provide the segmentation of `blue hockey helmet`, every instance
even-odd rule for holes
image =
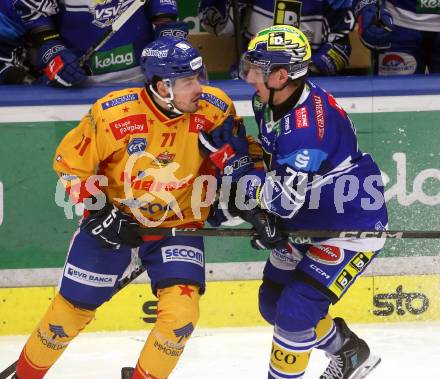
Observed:
[[[166,36],[157,39],[146,46],[142,52],[141,57],[141,67],[144,73],[145,78],[151,92],[160,99],[167,103],[170,111],[179,114],[183,113],[175,106],[174,101],[175,96],[173,86],[176,79],[198,75],[198,80],[203,83],[207,81],[207,75],[203,60],[197,49],[186,41],[175,37]],[[169,93],[167,97],[161,97],[156,90],[154,81],[157,79],[162,80],[168,88]]]
[[[154,76],[163,79],[168,79],[172,81],[179,78],[195,75],[200,75],[201,79],[206,79],[206,70],[198,50],[191,45],[187,41],[177,38],[168,36],[159,38],[147,45],[142,52],[141,57],[141,66],[148,84],[152,84]]]

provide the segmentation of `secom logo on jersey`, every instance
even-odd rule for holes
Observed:
[[[191,246],[177,245],[172,245],[161,248],[162,254],[163,262],[166,263],[179,261],[198,265],[204,268],[204,254],[202,250],[196,248]]]

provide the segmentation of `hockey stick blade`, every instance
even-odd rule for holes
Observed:
[[[140,266],[132,272],[126,277],[119,281],[118,285],[113,295],[114,295],[124,288],[142,274],[145,270],[144,266]],[[16,372],[17,361],[13,363],[0,373],[0,379],[6,379],[8,378]]]
[[[109,40],[125,23],[139,8],[147,3],[147,0],[134,0],[132,4],[122,13],[119,16],[110,26],[109,30],[103,34],[103,36],[97,41],[80,57],[78,61],[80,66],[83,67],[87,60]]]
[[[343,231],[331,230],[294,230],[292,231],[281,231],[283,234],[292,239],[303,239],[305,242],[293,241],[296,243],[310,243],[310,238],[379,238],[400,239],[405,238],[428,239],[440,239],[440,231],[416,231],[394,230],[381,231],[363,230],[347,230]],[[142,228],[140,234],[147,236],[155,235],[158,236],[184,236],[225,237],[252,237],[256,235],[255,231],[252,229],[213,228],[198,229],[190,228]]]

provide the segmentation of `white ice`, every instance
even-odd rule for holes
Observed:
[[[271,342],[271,329],[267,327],[253,328],[203,329],[196,329],[170,379],[265,379]],[[382,362],[367,379],[440,379],[440,323],[400,323],[400,324],[360,325],[351,325],[352,329],[368,342],[373,352],[381,356]],[[71,343],[68,349],[46,376],[47,379],[119,379],[121,366],[133,366],[145,340],[146,332],[83,333]],[[0,336],[0,369],[4,369],[17,358],[26,338],[25,336]],[[323,353],[316,351],[312,355],[308,370],[304,379],[317,379],[327,365],[327,361]]]

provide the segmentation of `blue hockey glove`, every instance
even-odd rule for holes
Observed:
[[[382,1],[380,5],[380,10],[376,0],[361,0],[354,3],[354,14],[358,21],[360,39],[365,46],[373,50],[384,50],[390,47],[391,43],[391,36],[393,21],[392,17],[389,11],[385,9]]]
[[[168,36],[173,37],[180,38],[187,41],[189,30],[187,23],[182,21],[177,21],[173,22],[162,23],[155,26],[154,33],[155,39],[164,36]]]
[[[91,215],[83,220],[80,226],[81,229],[86,231],[90,235],[98,239],[103,247],[111,249],[120,249],[122,245],[124,245],[132,248],[140,246],[143,241],[140,235],[138,224],[128,215],[119,210],[114,204],[107,203],[102,209],[96,212],[92,212]]]
[[[340,72],[349,65],[349,58],[351,51],[351,47],[349,43],[346,44],[344,43],[337,44],[333,43],[326,43],[316,52],[312,56],[312,64],[310,70],[312,74],[329,75],[334,75]],[[313,71],[313,65],[317,68],[318,73]]]
[[[223,125],[215,129],[209,134],[201,130],[199,133],[199,145],[203,153],[209,156],[214,165],[221,170],[221,174],[231,176],[232,181],[237,181],[254,167],[249,152],[249,145],[246,136],[246,131],[241,119],[230,116],[224,121]]]
[[[77,86],[83,83],[87,78],[86,72],[79,66],[77,57],[73,52],[66,48],[60,40],[54,39],[42,44],[37,50],[38,66],[45,74],[42,80],[44,84],[65,87]]]

